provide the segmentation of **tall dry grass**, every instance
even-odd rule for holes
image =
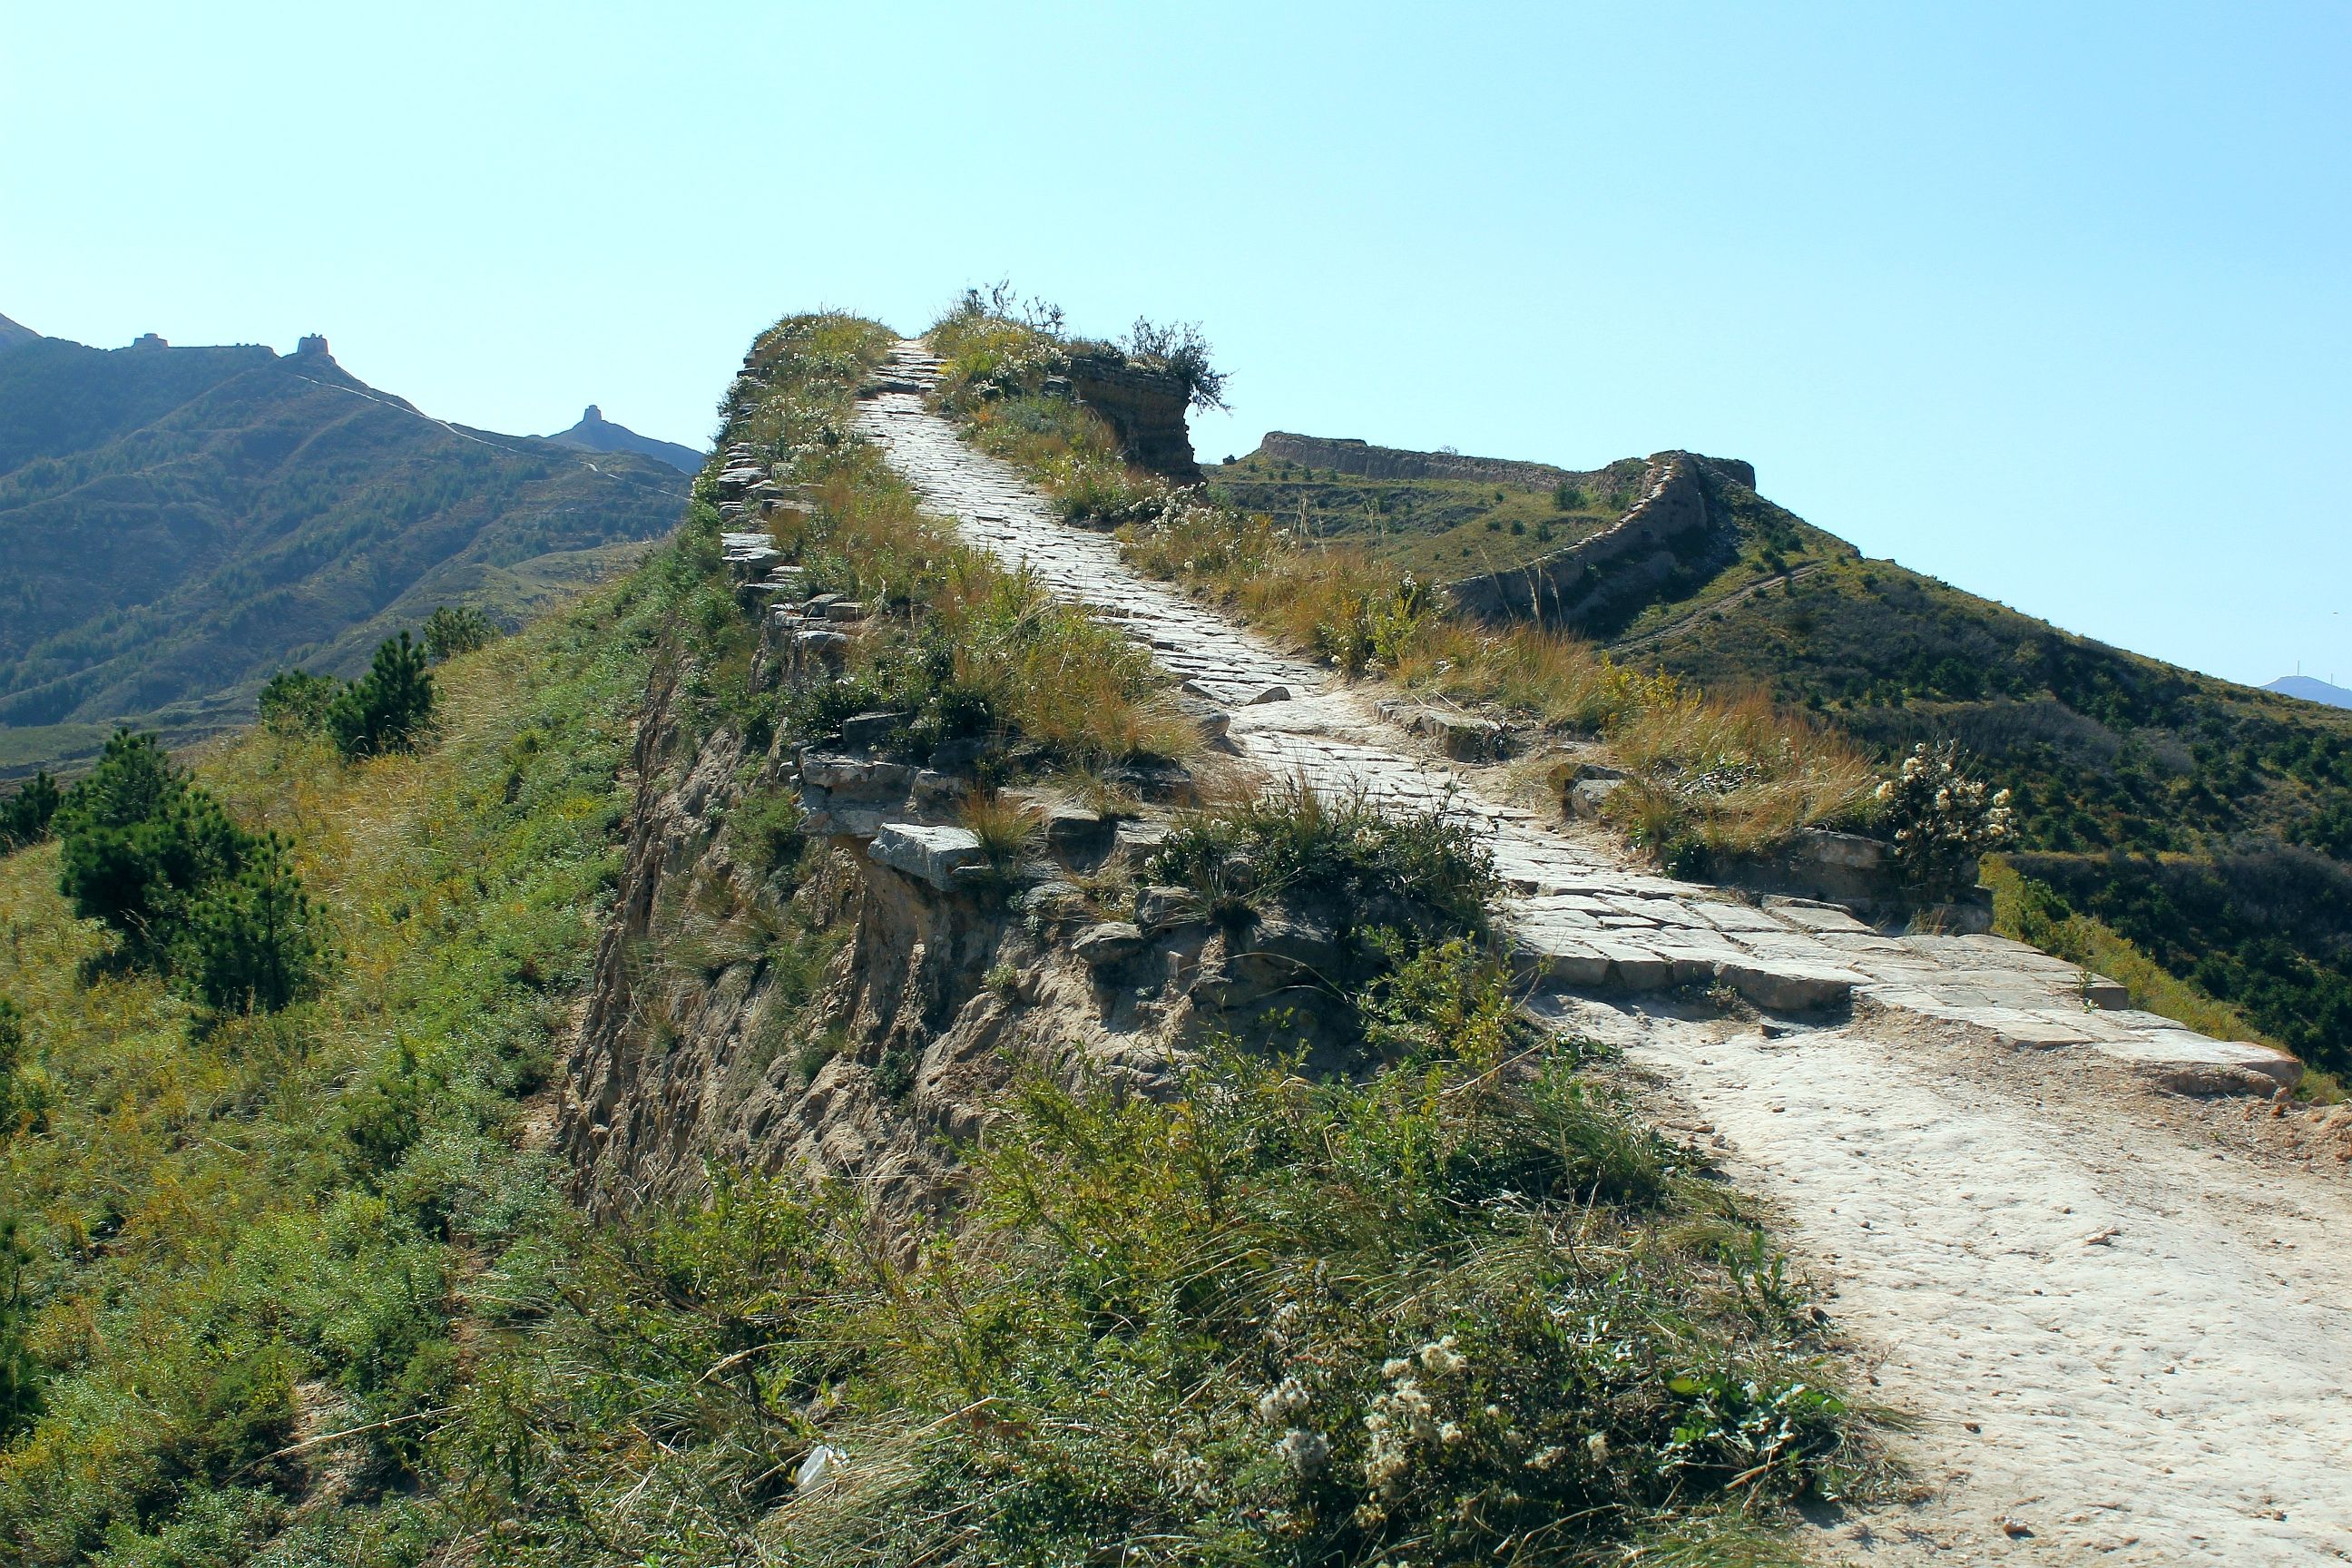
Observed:
[[[1490,706],[1548,729],[1601,737],[1641,786],[1626,797],[1624,824],[1639,845],[1688,865],[1696,852],[1733,853],[1769,847],[1802,827],[1849,821],[1865,811],[1876,779],[1870,760],[1849,739],[1757,693],[1718,700],[1675,679],[1619,663],[1585,638],[1532,625],[1490,627],[1452,614],[1439,597],[1355,545],[1303,540],[1266,519],[1198,505],[1125,534],[1130,562],[1148,573],[1184,584],[1297,647],[1317,653],[1350,674],[1370,674],[1407,689],[1465,704]]]

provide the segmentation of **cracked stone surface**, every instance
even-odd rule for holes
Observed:
[[[1269,774],[1406,812],[1441,811],[1475,824],[1513,891],[1501,918],[1523,971],[1532,977],[1586,991],[1637,991],[1710,980],[1730,984],[1759,1007],[1801,1008],[1851,1000],[1973,1027],[2012,1045],[2088,1050],[2145,1066],[2243,1067],[2291,1083],[2299,1070],[2291,1058],[2261,1045],[2209,1039],[2153,1014],[2085,1005],[2116,996],[2116,988],[2025,945],[1996,936],[1882,936],[1840,910],[1779,901],[1761,910],[1717,889],[1660,876],[1634,866],[1601,833],[1576,834],[1483,795],[1473,778],[1433,759],[1331,672],[1291,657],[1176,588],[1129,570],[1111,538],[1063,523],[1014,467],[967,446],[951,424],[924,405],[938,363],[918,340],[893,350],[880,393],[861,404],[857,423],[934,512],[954,520],[971,542],[1034,574],[1049,591],[1123,628],[1193,690],[1232,710],[1228,740]]]

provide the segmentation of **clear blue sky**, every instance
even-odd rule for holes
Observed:
[[[716,397],[752,333],[787,310],[838,303],[917,331],[961,284],[1006,275],[1105,333],[1138,315],[1201,320],[1233,377],[1234,413],[1195,426],[1205,455],[1244,450],[1269,426],[1584,465],[1675,446],[1750,458],[1767,494],[1860,545],[2096,637],[2253,682],[2302,667],[2352,685],[2352,512],[2345,481],[2352,428],[2352,8],[2343,5],[134,5],[22,2],[0,38],[0,314],[106,347],[152,329],[180,343],[329,337],[346,368],[446,417],[515,432],[561,429],[589,402],[647,434],[705,442]]]

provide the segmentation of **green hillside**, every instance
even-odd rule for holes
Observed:
[[[254,689],[282,664],[354,674],[381,637],[445,604],[472,604],[510,623],[668,529],[684,495],[685,476],[639,454],[586,454],[550,442],[450,426],[357,381],[320,351],[281,357],[264,347],[97,349],[44,338],[0,351],[0,777],[88,755],[116,721],[156,727],[178,743],[249,717]]]
[[[564,1124],[582,1090],[567,1051],[601,994],[597,931],[642,899],[662,923],[610,949],[644,985],[650,1048],[681,1047],[687,1011],[742,1005],[768,1064],[808,1092],[854,1041],[829,1019],[822,959],[887,912],[839,847],[801,835],[793,784],[767,766],[887,692],[951,741],[982,721],[989,777],[1130,755],[1163,681],[1111,632],[947,540],[867,446],[830,441],[889,335],[835,314],[788,319],[754,348],[726,431],[824,498],[776,537],[807,572],[889,604],[836,681],[772,690],[753,663],[760,626],[724,562],[713,475],[667,544],[601,592],[434,670],[437,721],[414,751],[346,760],[314,736],[261,727],[200,751],[187,789],[250,845],[264,834],[307,889],[319,983],[274,1013],[207,1004],[63,898],[96,835],[0,854],[0,1560],[29,1568],[508,1564],[520,1568],[788,1568],[1165,1561],[1286,1568],[1443,1561],[1789,1563],[1790,1504],[1882,1487],[1865,1421],[1835,1394],[1825,1314],[1706,1155],[1638,1120],[1599,1047],[1541,1040],[1479,941],[1490,865],[1444,830],[1342,820],[1307,798],[1187,816],[1177,852],[1248,833],[1274,889],[1311,869],[1384,908],[1431,911],[1382,944],[1351,1038],[1367,1072],[1308,1084],[1299,1060],[1214,1044],[1171,1102],[1042,1069],[1010,1083],[934,1228],[895,1219],[855,1179],[709,1159],[709,1189],[616,1215],[577,1208]],[[630,844],[648,802],[707,757],[729,763],[692,878],[651,871]],[[941,925],[1020,942],[1011,865]],[[1029,842],[1005,799],[974,795],[966,817]],[[762,973],[798,977],[756,1005]]]
[[[2342,1071],[2352,1059],[2352,714],[2213,679],[2084,638],[1887,561],[1873,560],[1739,484],[1716,479],[1710,500],[1720,521],[1715,550],[1654,595],[1588,631],[1624,661],[1679,675],[1718,695],[1759,689],[1822,715],[1886,760],[1921,741],[1957,738],[1983,773],[2016,793],[2021,864],[2052,908],[2095,917],[2146,952],[2173,975],[2237,1007],[2262,1030],[2318,1064]],[[1537,489],[1428,479],[1367,479],[1252,456],[1211,470],[1212,482],[1234,501],[1278,519],[1312,518],[1317,535],[1362,542],[1400,566],[1451,581],[1534,560],[1569,545],[1597,522],[1591,505],[1567,514]],[[1532,521],[1550,510],[1555,540],[1538,541]],[[1587,485],[1588,499],[1612,502],[1622,494]],[[1639,462],[1619,462],[1600,474],[1639,473]]]

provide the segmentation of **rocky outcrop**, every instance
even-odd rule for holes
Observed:
[[[1533,618],[1549,625],[1581,630],[1606,630],[1612,620],[1648,602],[1678,577],[1705,573],[1725,561],[1733,544],[1732,523],[1717,499],[1719,487],[1731,482],[1752,488],[1753,470],[1745,464],[1672,450],[1650,458],[1635,503],[1617,521],[1580,542],[1523,565],[1448,584],[1445,589],[1459,609],[1489,622]]]
[[[1113,352],[1072,354],[1064,372],[1068,390],[1082,404],[1097,412],[1110,425],[1129,461],[1181,485],[1201,480],[1186,423],[1190,389],[1180,376],[1138,364]]]

